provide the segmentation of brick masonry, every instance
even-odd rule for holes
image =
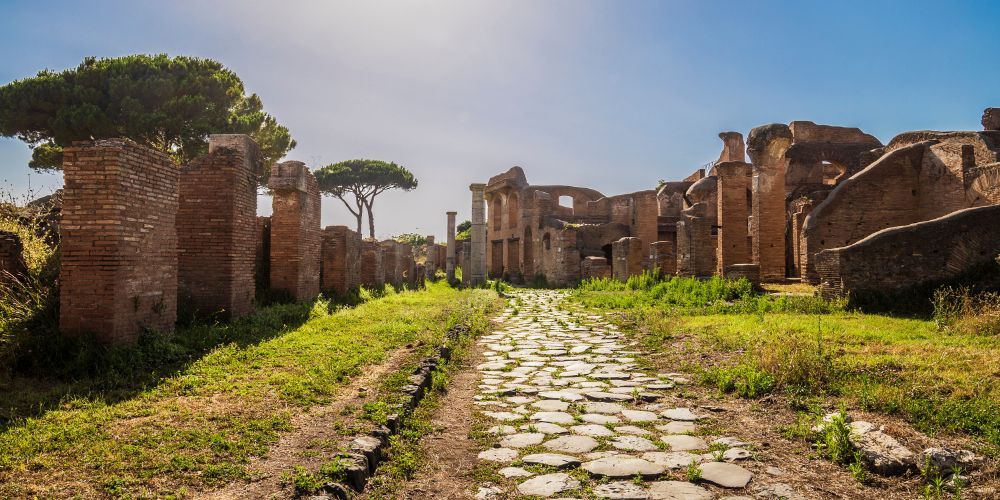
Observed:
[[[717,272],[722,275],[726,266],[742,263],[750,263],[752,258],[748,236],[748,221],[750,209],[748,198],[751,182],[751,166],[738,160],[716,164],[718,180],[717,211],[718,228],[717,245]]]
[[[380,243],[382,251],[383,282],[394,286],[400,284],[400,280],[397,276],[397,243],[393,240],[385,240]]]
[[[385,283],[385,276],[383,268],[383,251],[379,242],[371,240],[363,240],[361,248],[361,261],[359,277],[362,285],[370,289],[382,288]]]
[[[353,289],[357,288],[361,283],[361,274],[360,270],[362,249],[362,242],[360,234],[351,230],[346,226],[330,226],[324,229],[322,236],[321,265],[321,289],[325,292],[333,292],[337,294],[344,294]]]
[[[255,234],[255,282],[258,288],[262,289],[266,289],[270,288],[270,242],[271,218],[263,216],[256,217]]]
[[[272,288],[289,292],[295,300],[307,300],[316,297],[320,290],[320,255],[321,251],[320,208],[320,193],[314,176],[302,162],[286,161],[273,166],[268,185],[273,192],[272,205],[270,248],[270,279]]]
[[[715,273],[715,261],[716,253],[712,235],[713,218],[707,215],[707,207],[705,203],[699,203],[683,211],[681,218],[677,223],[677,266],[676,271],[678,275],[700,277],[709,276]]]
[[[592,279],[596,279],[611,278],[611,266],[608,265],[606,258],[600,257],[585,257],[581,264],[581,277],[583,280]]]
[[[820,292],[826,297],[859,292],[888,292],[917,285],[943,281],[975,267],[996,260],[1000,251],[1000,210],[1000,205],[964,209],[936,219],[882,230],[848,246],[825,250],[816,255],[816,267],[820,276]]]
[[[76,143],[64,151],[63,169],[65,183],[61,216],[60,329],[64,335],[77,336],[93,334],[100,343],[133,342],[144,327],[161,332],[173,332],[176,319],[177,295],[177,243],[176,218],[178,207],[178,168],[166,154],[146,148],[125,140],[102,140]]]
[[[256,213],[257,209],[256,174],[260,163],[258,146],[247,135],[214,135],[209,137],[209,153],[182,167],[179,179],[179,207],[177,217],[179,299],[183,307],[190,308],[192,313],[207,314],[221,313],[232,320],[254,311],[257,238]]]
[[[23,258],[23,246],[20,238],[17,234],[0,230],[0,283],[23,276],[28,271]]]
[[[636,237],[624,237],[612,243],[612,273],[614,278],[618,280],[625,281],[630,277],[642,274],[645,268],[647,254],[647,248],[642,240]]]
[[[660,272],[666,275],[672,275],[676,273],[677,259],[675,251],[675,243],[671,241],[658,241],[651,244],[650,248],[650,265],[660,270]]]

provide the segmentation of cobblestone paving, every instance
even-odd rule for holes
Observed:
[[[566,292],[548,291],[517,291],[498,320],[498,330],[482,339],[486,360],[477,367],[482,374],[475,403],[486,419],[491,420],[489,432],[496,437],[496,444],[478,455],[508,481],[503,484],[480,484],[477,499],[530,497],[638,499],[686,499],[741,498],[754,475],[738,463],[751,457],[752,444],[733,436],[703,436],[699,431],[705,420],[704,410],[663,404],[664,396],[688,380],[676,373],[646,373],[636,361],[637,352],[628,349],[620,332],[601,316],[560,309]]]

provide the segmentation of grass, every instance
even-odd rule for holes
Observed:
[[[871,314],[846,309],[845,303],[826,303],[815,297],[778,297],[747,294],[741,284],[715,279],[699,282],[676,278],[669,281],[636,283],[631,291],[629,283],[585,284],[573,294],[573,300],[584,307],[610,312],[648,351],[660,353],[668,362],[699,374],[701,382],[751,399],[774,391],[786,394],[793,403],[815,398],[903,417],[927,433],[945,432],[969,435],[982,445],[980,451],[996,457],[1000,452],[1000,336],[972,327],[967,299],[956,299],[947,320]]]
[[[200,346],[216,344],[205,353],[192,356],[196,349],[183,353],[173,372],[163,373],[143,388],[130,387],[123,379],[135,373],[124,360],[104,365],[126,370],[116,374],[102,374],[81,382],[35,380],[46,395],[37,397],[35,385],[22,380],[4,387],[4,407],[16,417],[0,428],[0,497],[47,495],[71,485],[74,492],[84,496],[172,496],[246,477],[248,460],[264,454],[283,432],[291,431],[291,415],[331,400],[345,382],[368,366],[385,360],[388,353],[409,344],[431,348],[441,343],[453,310],[465,298],[480,302],[492,300],[493,294],[483,290],[458,291],[443,284],[433,284],[425,291],[394,294],[348,309],[335,310],[304,304],[269,307],[232,325],[202,326],[179,332],[176,337]],[[68,394],[56,406],[46,403],[28,419],[16,415],[31,411],[22,404],[26,401],[49,401],[64,390]],[[149,341],[164,348],[178,344],[161,340]],[[199,335],[212,339],[199,344]],[[140,347],[130,353],[145,353]]]

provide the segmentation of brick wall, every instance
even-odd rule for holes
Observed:
[[[585,257],[581,264],[581,280],[611,278],[611,266],[609,266],[606,259],[602,257]]]
[[[749,263],[742,263],[727,266],[723,269],[721,275],[727,279],[734,279],[745,278],[752,283],[755,287],[759,287],[761,282],[760,277],[760,270],[758,265]]]
[[[771,124],[752,129],[748,137],[748,152],[752,160],[753,167],[752,188],[752,261],[760,265],[761,277],[764,281],[785,279],[786,274],[785,238],[786,220],[786,189],[785,178],[788,162],[784,152],[791,146],[792,138],[791,128],[783,124]]]
[[[748,220],[750,208],[747,203],[750,184],[750,165],[743,162],[724,162],[716,165],[718,179],[717,210],[718,229],[717,244],[717,271],[721,276],[726,266],[741,263],[750,263],[752,259],[748,237]]]
[[[612,243],[612,274],[614,278],[625,282],[629,277],[642,274],[645,267],[646,259],[648,252],[647,248],[643,241],[639,238],[633,237],[624,237]]]
[[[23,246],[18,235],[14,233],[4,231],[0,231],[0,282],[21,277],[26,273],[27,269],[23,257]]]
[[[714,274],[716,269],[715,261],[716,255],[715,245],[712,234],[713,218],[706,215],[707,209],[705,203],[699,203],[683,211],[681,218],[677,223],[677,266],[676,271],[678,275],[702,277]]]
[[[360,265],[361,267],[362,242],[360,234],[350,229],[346,226],[329,226],[322,232],[321,249],[321,289],[325,292],[333,292],[339,294],[345,294],[350,290],[358,287],[361,283]]]
[[[270,242],[271,218],[260,216],[256,217],[255,232],[255,280],[256,286],[262,289],[266,289],[270,288]]]
[[[61,216],[60,329],[64,334],[74,336],[93,334],[100,342],[113,343],[134,341],[143,328],[172,333],[176,319],[177,293],[177,247],[176,216],[178,208],[178,168],[166,154],[146,148],[125,140],[102,140],[76,143],[64,151],[63,169],[65,183]]]
[[[183,305],[201,314],[223,312],[227,318],[238,318],[254,311],[255,283],[255,260],[257,247],[256,200],[256,173],[260,161],[258,146],[247,135],[214,135],[209,138],[209,153],[181,168],[179,180],[179,206],[177,218],[179,296]]]
[[[844,246],[858,241],[875,232],[887,228],[920,221],[917,205],[920,201],[918,181],[925,148],[921,143],[896,150],[887,154],[865,169],[836,187],[825,200],[816,207],[805,220],[803,232],[805,250],[800,256],[801,266],[805,271],[805,278],[814,284],[819,277],[812,260],[817,253],[825,249]]]
[[[287,291],[297,300],[313,299],[320,292],[320,193],[314,176],[302,162],[286,161],[273,166],[269,182],[273,194],[272,199],[273,212],[271,217],[270,262],[270,279],[272,288]]]
[[[675,242],[669,241],[658,241],[651,244],[650,257],[650,265],[659,269],[664,275],[672,275],[676,273],[677,259],[675,251]]]
[[[386,240],[380,243],[382,250],[382,255],[383,279],[384,283],[396,286],[401,283],[397,276],[397,243],[393,240]]]
[[[828,297],[847,293],[869,291],[888,292],[925,283],[934,283],[949,279],[976,266],[994,261],[1000,252],[1000,211],[1000,204],[961,210],[933,220],[882,230],[848,246],[825,250],[816,255],[816,267],[821,277],[820,284],[821,294]]]
[[[385,283],[385,277],[383,267],[383,253],[381,245],[377,241],[367,240],[363,240],[361,248],[361,260],[359,277],[362,285],[370,289],[381,288]]]

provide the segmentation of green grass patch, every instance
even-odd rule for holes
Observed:
[[[231,325],[201,326],[179,332],[173,339],[152,339],[156,349],[121,351],[151,357],[170,355],[175,346],[190,342],[197,348],[177,350],[178,364],[150,364],[177,368],[173,373],[158,372],[154,379],[141,375],[142,362],[102,363],[111,373],[93,375],[81,382],[36,379],[11,381],[3,389],[3,407],[16,416],[0,429],[0,497],[44,495],[72,483],[74,491],[84,496],[170,496],[186,488],[196,489],[219,485],[245,476],[250,458],[262,455],[282,432],[290,431],[291,414],[330,401],[340,386],[367,366],[384,361],[389,353],[408,344],[433,346],[441,344],[454,309],[468,300],[491,303],[495,295],[485,290],[459,291],[437,283],[425,291],[393,294],[349,309],[317,310],[312,303],[270,307]],[[26,411],[22,402],[55,400],[60,393],[69,394],[54,405],[45,402],[42,409],[27,419],[15,415]],[[126,381],[131,375],[152,383],[139,389]],[[199,356],[197,346],[215,345]]]

